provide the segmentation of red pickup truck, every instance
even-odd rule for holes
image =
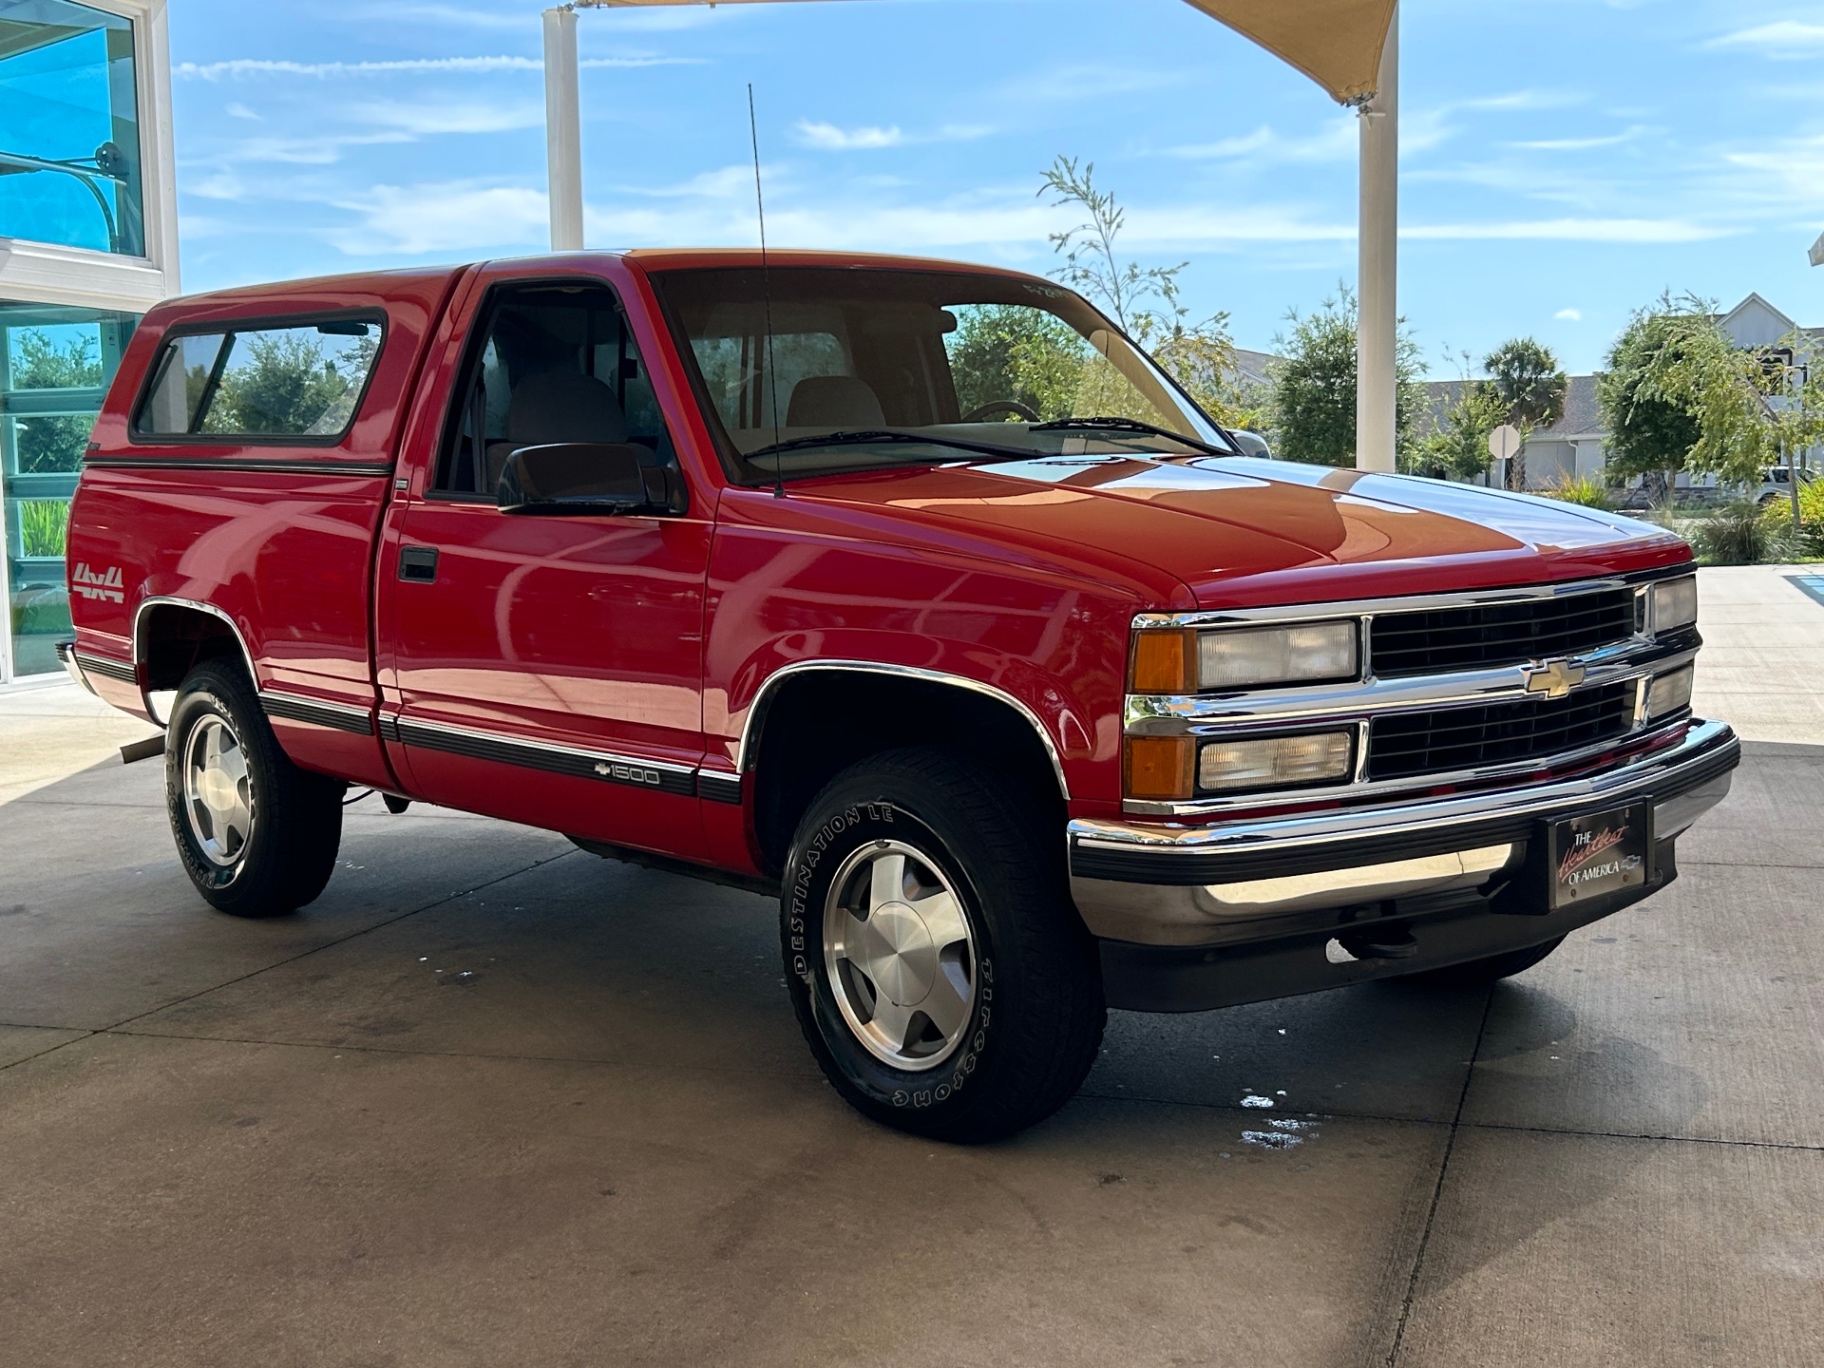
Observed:
[[[1740,748],[1728,726],[1691,716],[1698,591],[1688,546],[1648,524],[1534,498],[1431,481],[1251,459],[1110,321],[1052,281],[968,265],[831,254],[640,250],[356,276],[223,292],[158,305],[137,329],[93,434],[69,526],[73,675],[107,702],[165,727],[169,813],[180,857],[205,900],[237,916],[285,914],[317,898],[331,876],[350,785],[554,830],[592,852],[778,895],[786,979],[806,1040],[835,1088],[866,1115],[924,1135],[969,1141],[1011,1134],[1068,1100],[1096,1058],[1107,1007],[1189,1012],[1400,975],[1483,983],[1536,964],[1571,931],[1647,896],[1675,878],[1675,838],[1725,794]]]

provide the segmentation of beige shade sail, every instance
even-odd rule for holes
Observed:
[[[1381,58],[1396,0],[1185,0],[1191,5],[1254,41],[1314,80],[1340,102],[1357,103],[1374,94]],[[574,0],[577,8],[706,3],[710,0]],[[775,0],[717,0],[721,3],[769,3]]]

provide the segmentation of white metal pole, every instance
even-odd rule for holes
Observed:
[[[1363,470],[1387,472],[1395,471],[1397,379],[1395,361],[1397,343],[1399,26],[1399,10],[1396,4],[1380,65],[1377,94],[1360,112],[1360,216],[1358,302],[1357,467]]]
[[[577,45],[577,17],[570,5],[544,10],[543,18],[550,230],[553,251],[580,251],[584,245],[584,219],[580,135],[580,108]]]

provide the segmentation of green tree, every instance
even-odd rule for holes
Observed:
[[[1413,443],[1410,456],[1401,464],[1404,472],[1465,482],[1487,471],[1490,463],[1488,440],[1490,433],[1506,419],[1506,408],[1499,394],[1486,382],[1469,376],[1466,356],[1464,374],[1454,400],[1439,413],[1436,428],[1421,440]]]
[[[1597,378],[1597,396],[1609,435],[1607,469],[1612,477],[1642,476],[1652,498],[1663,497],[1676,473],[1683,470],[1701,435],[1697,418],[1685,401],[1666,398],[1647,379],[1679,353],[1678,307],[1668,295],[1653,306],[1637,311],[1606,356],[1605,369]]]
[[[373,339],[363,338],[337,356],[326,356],[324,339],[295,330],[248,334],[236,340],[235,349],[204,420],[204,431],[214,433],[334,433],[345,424],[372,359]]]
[[[1086,341],[1053,313],[1021,305],[977,305],[957,309],[958,327],[947,345],[961,413],[967,414],[984,405],[1009,398],[1021,402],[1047,422],[1069,417],[1089,350]]]
[[[1551,350],[1531,337],[1512,339],[1498,347],[1483,360],[1489,389],[1502,405],[1502,421],[1514,425],[1522,435],[1522,450],[1509,462],[1508,489],[1525,489],[1524,441],[1535,429],[1551,425],[1563,417],[1569,381]]]
[[[1285,459],[1337,466],[1352,466],[1356,461],[1357,300],[1345,285],[1310,315],[1289,313],[1290,333],[1274,339],[1283,357],[1273,368],[1268,420],[1278,454]],[[1396,453],[1408,463],[1413,457],[1415,419],[1426,399],[1418,377],[1420,353],[1416,342],[1402,326],[1396,352]]]
[[[1664,343],[1641,370],[1638,397],[1667,404],[1691,416],[1698,434],[1685,459],[1690,469],[1714,473],[1732,485],[1759,486],[1766,468],[1782,461],[1787,450],[1802,450],[1824,438],[1824,379],[1799,381],[1791,363],[1803,340],[1791,336],[1774,348],[1743,349],[1723,330],[1710,303],[1687,296],[1666,314]]]
[[[102,369],[94,337],[78,334],[61,343],[39,329],[26,329],[16,335],[17,350],[12,363],[11,381],[14,389],[63,389],[99,387],[102,383]],[[17,469],[20,474],[68,472],[78,469],[94,421],[91,415],[27,416],[15,420]]]
[[[1237,385],[1234,346],[1227,329],[1228,315],[1220,312],[1197,322],[1183,302],[1180,276],[1189,263],[1149,268],[1119,256],[1117,243],[1125,225],[1125,213],[1112,194],[1094,185],[1094,164],[1060,156],[1043,175],[1039,196],[1051,195],[1054,206],[1074,206],[1086,215],[1085,222],[1049,236],[1055,251],[1065,259],[1053,276],[1096,303],[1179,383],[1205,413],[1227,427],[1253,426],[1259,415],[1246,402]],[[1111,377],[1086,374],[1089,390],[1081,399],[1092,406]]]

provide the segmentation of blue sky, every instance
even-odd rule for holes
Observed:
[[[1130,213],[1125,247],[1148,265],[1189,260],[1185,293],[1199,312],[1227,311],[1238,344],[1267,350],[1291,309],[1311,309],[1355,274],[1355,118],[1290,69],[1178,0],[868,0],[862,3],[597,11],[580,16],[590,246],[750,243],[755,237],[745,84],[756,83],[773,244],[904,251],[1052,270],[1047,232],[1074,221],[1035,196],[1041,172],[1058,153],[1090,160]],[[1454,374],[1453,354],[1529,333],[1552,345],[1571,371],[1591,370],[1631,311],[1669,288],[1733,302],[1756,289],[1803,324],[1824,324],[1824,270],[1809,270],[1804,251],[1824,226],[1824,12],[1815,5],[1700,0],[1404,0],[1401,304],[1435,374]],[[540,4],[498,0],[179,0],[170,8],[185,287],[536,252],[546,243]]]

